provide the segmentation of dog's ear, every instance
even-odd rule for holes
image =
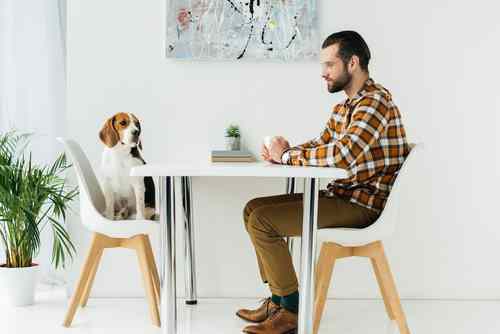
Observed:
[[[111,148],[115,146],[119,141],[119,135],[117,131],[114,126],[115,116],[113,116],[106,121],[101,130],[99,133],[100,140],[107,146]]]
[[[140,121],[135,115],[131,113],[131,115],[135,124],[138,128],[139,131],[141,131],[141,126]]]
[[[137,116],[132,113],[131,114],[134,119],[135,122],[136,120],[136,126],[137,126],[139,131],[141,131],[141,126],[140,121],[137,117]],[[139,139],[138,144],[137,144],[139,149],[142,151],[143,147],[142,145],[142,141],[143,140]]]

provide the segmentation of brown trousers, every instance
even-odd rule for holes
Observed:
[[[260,274],[264,283],[268,283],[272,293],[279,296],[285,296],[298,290],[298,280],[293,265],[291,256],[284,238],[288,236],[300,236],[302,232],[303,208],[302,194],[286,194],[252,199],[246,205],[243,211],[245,227],[255,248]],[[374,211],[340,198],[334,197],[325,197],[325,193],[321,190],[318,201],[318,229],[338,227],[362,228],[371,225],[380,215]]]

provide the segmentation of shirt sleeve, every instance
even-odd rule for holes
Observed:
[[[284,151],[281,158],[281,164],[288,164],[290,157],[290,150],[299,150],[316,147],[320,145],[323,145],[330,142],[333,137],[332,130],[333,132],[332,119],[330,118],[327,123],[325,127],[321,132],[319,136],[311,140],[299,145],[290,148]]]
[[[363,97],[356,105],[352,113],[351,120],[343,136],[338,140],[330,142],[320,143],[314,146],[305,146],[301,145],[294,147],[287,151],[288,157],[286,164],[293,165],[331,167],[336,167],[345,169],[349,169],[355,161],[374,144],[385,130],[390,118],[390,110],[384,97],[380,94],[374,94]]]
[[[330,142],[333,136],[332,119],[331,121],[331,117],[326,124],[324,129],[321,132],[318,137],[315,138],[302,144],[295,146],[290,149],[294,150],[299,150],[317,147],[317,146],[326,144]]]

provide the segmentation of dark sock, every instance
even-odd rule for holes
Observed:
[[[281,300],[281,306],[287,310],[294,313],[298,314],[299,296],[299,292],[297,291],[290,294],[282,297]]]
[[[273,303],[279,306],[281,303],[281,298],[283,297],[273,294],[272,295],[271,299]]]

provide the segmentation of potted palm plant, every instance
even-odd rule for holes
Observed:
[[[33,304],[34,298],[34,291],[38,266],[32,259],[38,254],[40,247],[40,233],[47,228],[51,229],[53,238],[52,262],[56,268],[65,266],[68,259],[73,257],[75,249],[65,228],[64,223],[70,202],[78,195],[77,187],[67,187],[63,173],[66,169],[70,167],[63,153],[49,166],[40,166],[33,163],[30,152],[26,153],[30,135],[12,132],[0,135],[0,240],[5,256],[5,263],[0,263],[0,284],[4,289],[11,304],[18,306]]]
[[[230,126],[226,128],[225,133],[226,131],[226,149],[229,150],[239,150],[240,148],[240,131],[238,126],[236,125],[231,124]]]

